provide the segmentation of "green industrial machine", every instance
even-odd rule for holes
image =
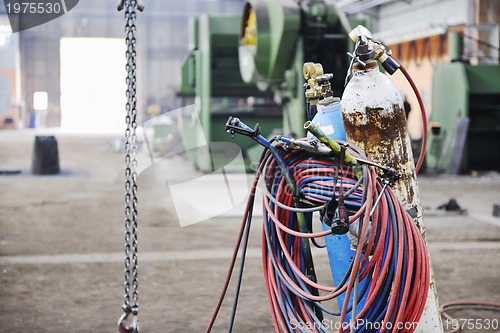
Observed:
[[[473,65],[461,62],[452,62],[439,65],[434,69],[432,100],[432,114],[430,124],[428,149],[426,156],[427,165],[429,169],[451,173],[464,172],[474,170],[500,170],[500,108],[500,65]]]
[[[231,150],[227,151],[228,144],[212,144],[209,151],[207,144],[215,142],[231,142],[239,145],[243,154],[247,171],[251,166],[252,161],[257,161],[260,150],[253,152],[251,148],[256,145],[250,140],[240,137],[231,138],[225,131],[225,124],[230,114],[246,120],[250,123],[259,122],[262,126],[262,135],[269,136],[273,130],[281,128],[282,124],[282,107],[274,102],[271,92],[262,92],[255,85],[244,83],[240,75],[238,53],[238,43],[241,20],[240,16],[232,16],[214,17],[204,15],[191,19],[191,51],[184,61],[182,68],[182,80],[179,95],[186,97],[193,97],[196,108],[191,108],[189,112],[181,112],[179,123],[182,140],[189,156],[197,169],[207,172],[214,168],[214,160],[225,160],[232,157],[224,155],[235,153]],[[198,149],[189,149],[192,147],[201,147]]]
[[[207,142],[229,141],[239,144],[246,159],[247,171],[250,164],[257,161],[260,150],[252,141],[241,138],[232,139],[223,129],[229,114],[240,118],[248,124],[259,123],[262,135],[269,136],[273,131],[297,137],[305,137],[303,126],[306,119],[303,67],[305,62],[322,63],[325,73],[333,73],[332,86],[335,95],[340,96],[343,91],[345,76],[350,60],[347,52],[353,47],[347,35],[350,30],[349,22],[338,15],[333,0],[249,0],[244,4],[242,17],[212,17],[203,15],[193,20],[192,39],[192,50],[183,63],[180,96],[194,96],[202,131],[193,122],[197,115],[184,115],[180,121],[183,140],[186,147],[198,147]],[[209,172],[212,168],[210,156],[220,153],[215,148],[208,153],[194,150],[189,153],[196,167]],[[363,23],[356,21],[351,24]]]
[[[304,89],[303,65],[307,62],[322,63],[325,73],[334,73],[332,87],[336,96],[340,96],[343,91],[345,76],[350,60],[346,53],[353,47],[347,35],[351,29],[345,16],[340,16],[335,7],[335,0],[248,0],[244,6],[239,49],[241,74],[245,82],[254,83],[263,91],[272,91],[276,100],[283,104],[283,133],[299,137],[305,136],[303,125],[306,119]],[[363,22],[350,22],[356,25]]]

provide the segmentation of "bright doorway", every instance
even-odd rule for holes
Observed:
[[[60,47],[61,75],[60,79],[61,91],[61,127],[63,131],[94,133],[104,133],[123,132],[126,97],[125,96],[126,85],[125,80],[126,74],[125,67],[126,63],[125,56],[126,46],[123,39],[109,38],[61,38]]]

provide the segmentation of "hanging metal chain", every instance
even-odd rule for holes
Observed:
[[[126,37],[125,39],[127,48],[126,53],[126,57],[127,61],[126,66],[127,75],[126,79],[127,89],[126,93],[127,101],[126,105],[125,156],[125,240],[124,248],[125,252],[124,273],[124,303],[122,307],[124,312],[118,321],[118,330],[122,333],[135,333],[139,331],[138,318],[139,307],[138,302],[138,236],[137,231],[138,227],[137,216],[137,162],[136,158],[137,144],[137,139],[136,130],[137,126],[136,69],[136,28],[135,24],[136,16],[136,8],[142,12],[143,6],[138,4],[137,0],[122,0],[118,6],[118,10],[125,8],[125,18],[126,22],[125,27]],[[126,322],[130,314],[133,314],[132,324],[128,327]],[[130,300],[130,290],[132,288],[132,303]],[[132,273],[132,286],[130,285],[131,275]]]

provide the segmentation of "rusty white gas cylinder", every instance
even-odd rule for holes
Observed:
[[[360,63],[355,63],[353,69],[353,76],[347,85],[342,96],[342,115],[346,133],[347,141],[352,142],[363,150],[369,159],[379,164],[393,168],[401,175],[401,179],[396,182],[396,191],[397,195],[423,232],[423,228],[416,216],[421,217],[420,202],[416,180],[414,161],[411,148],[411,144],[407,130],[407,125],[402,96],[399,91],[388,77],[380,72],[376,61],[369,60],[364,67]]]
[[[400,173],[401,179],[396,182],[394,190],[397,196],[411,216],[425,239],[425,231],[413,157],[407,128],[402,96],[389,78],[380,72],[376,62],[371,60],[367,62],[365,67],[355,64],[352,78],[346,87],[342,96],[342,114],[347,140],[360,147],[365,153],[368,159],[383,165],[391,167]],[[424,311],[415,333],[443,333],[433,274],[431,266],[431,281]]]

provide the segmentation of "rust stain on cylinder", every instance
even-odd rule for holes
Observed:
[[[415,194],[413,188],[404,186],[414,177],[412,167],[409,163],[413,164],[413,157],[408,155],[410,147],[406,127],[406,117],[403,109],[397,104],[393,104],[391,110],[384,110],[384,108],[378,107],[374,108],[366,107],[363,112],[358,111],[343,113],[344,124],[348,140],[359,146],[365,153],[369,159],[380,164],[391,167],[398,171],[402,178],[395,184],[399,188],[403,186],[408,190],[405,206],[407,206],[413,202],[413,198]]]

